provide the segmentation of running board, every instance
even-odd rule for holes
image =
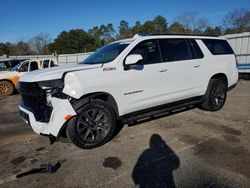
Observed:
[[[203,101],[204,103],[204,98],[199,98],[201,99],[198,99],[186,102],[186,100],[172,103],[165,105],[160,106],[162,108],[154,109],[158,107],[147,109],[149,110],[142,110],[146,112],[142,113],[137,112],[135,113],[131,113],[127,115],[121,117],[121,119],[124,124],[128,124],[132,122],[133,122],[146,118],[155,117],[153,116],[159,115],[177,110],[179,109],[191,107],[202,103]],[[166,107],[164,108],[163,106],[164,106]],[[137,115],[132,115],[135,114]],[[185,103],[182,103],[183,102]]]

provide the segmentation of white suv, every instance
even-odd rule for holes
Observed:
[[[19,90],[21,94],[20,111],[21,115],[31,126],[36,133],[49,136],[52,142],[66,133],[74,144],[82,148],[92,148],[102,145],[112,138],[119,121],[127,123],[175,110],[196,105],[206,110],[215,111],[222,108],[226,100],[227,91],[236,85],[238,80],[238,73],[234,53],[226,40],[220,38],[200,36],[168,35],[137,36],[133,38],[114,42],[103,47],[91,55],[78,65],[63,66],[24,74],[19,83]]]

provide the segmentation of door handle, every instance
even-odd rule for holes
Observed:
[[[169,69],[162,69],[158,72],[162,73],[167,71]]]
[[[200,65],[194,65],[195,69],[196,68],[200,67]]]

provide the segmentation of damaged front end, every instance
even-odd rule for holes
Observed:
[[[57,79],[55,80],[44,81],[38,82],[19,82],[18,89],[21,95],[21,99],[19,107],[21,115],[25,122],[31,125],[32,128],[36,133],[47,136],[49,137],[51,142],[53,142],[59,137],[59,133],[64,124],[72,117],[76,115],[76,113],[71,104],[70,101],[71,98],[62,92],[64,84],[62,79]]]

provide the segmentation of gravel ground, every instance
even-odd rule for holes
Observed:
[[[81,150],[64,138],[50,146],[48,139],[33,133],[30,127],[21,120],[18,113],[18,104],[19,98],[18,94],[8,97],[0,98],[0,187],[43,187],[47,186],[64,187],[176,187],[250,187],[250,81],[240,81],[236,88],[228,93],[227,101],[223,109],[218,112],[208,112],[197,109],[193,109],[162,117],[131,126],[125,126],[113,140],[101,147],[90,150]],[[45,166],[49,163],[54,164],[58,162],[62,164],[56,173],[42,173],[29,175],[21,178],[16,178],[16,174]]]

